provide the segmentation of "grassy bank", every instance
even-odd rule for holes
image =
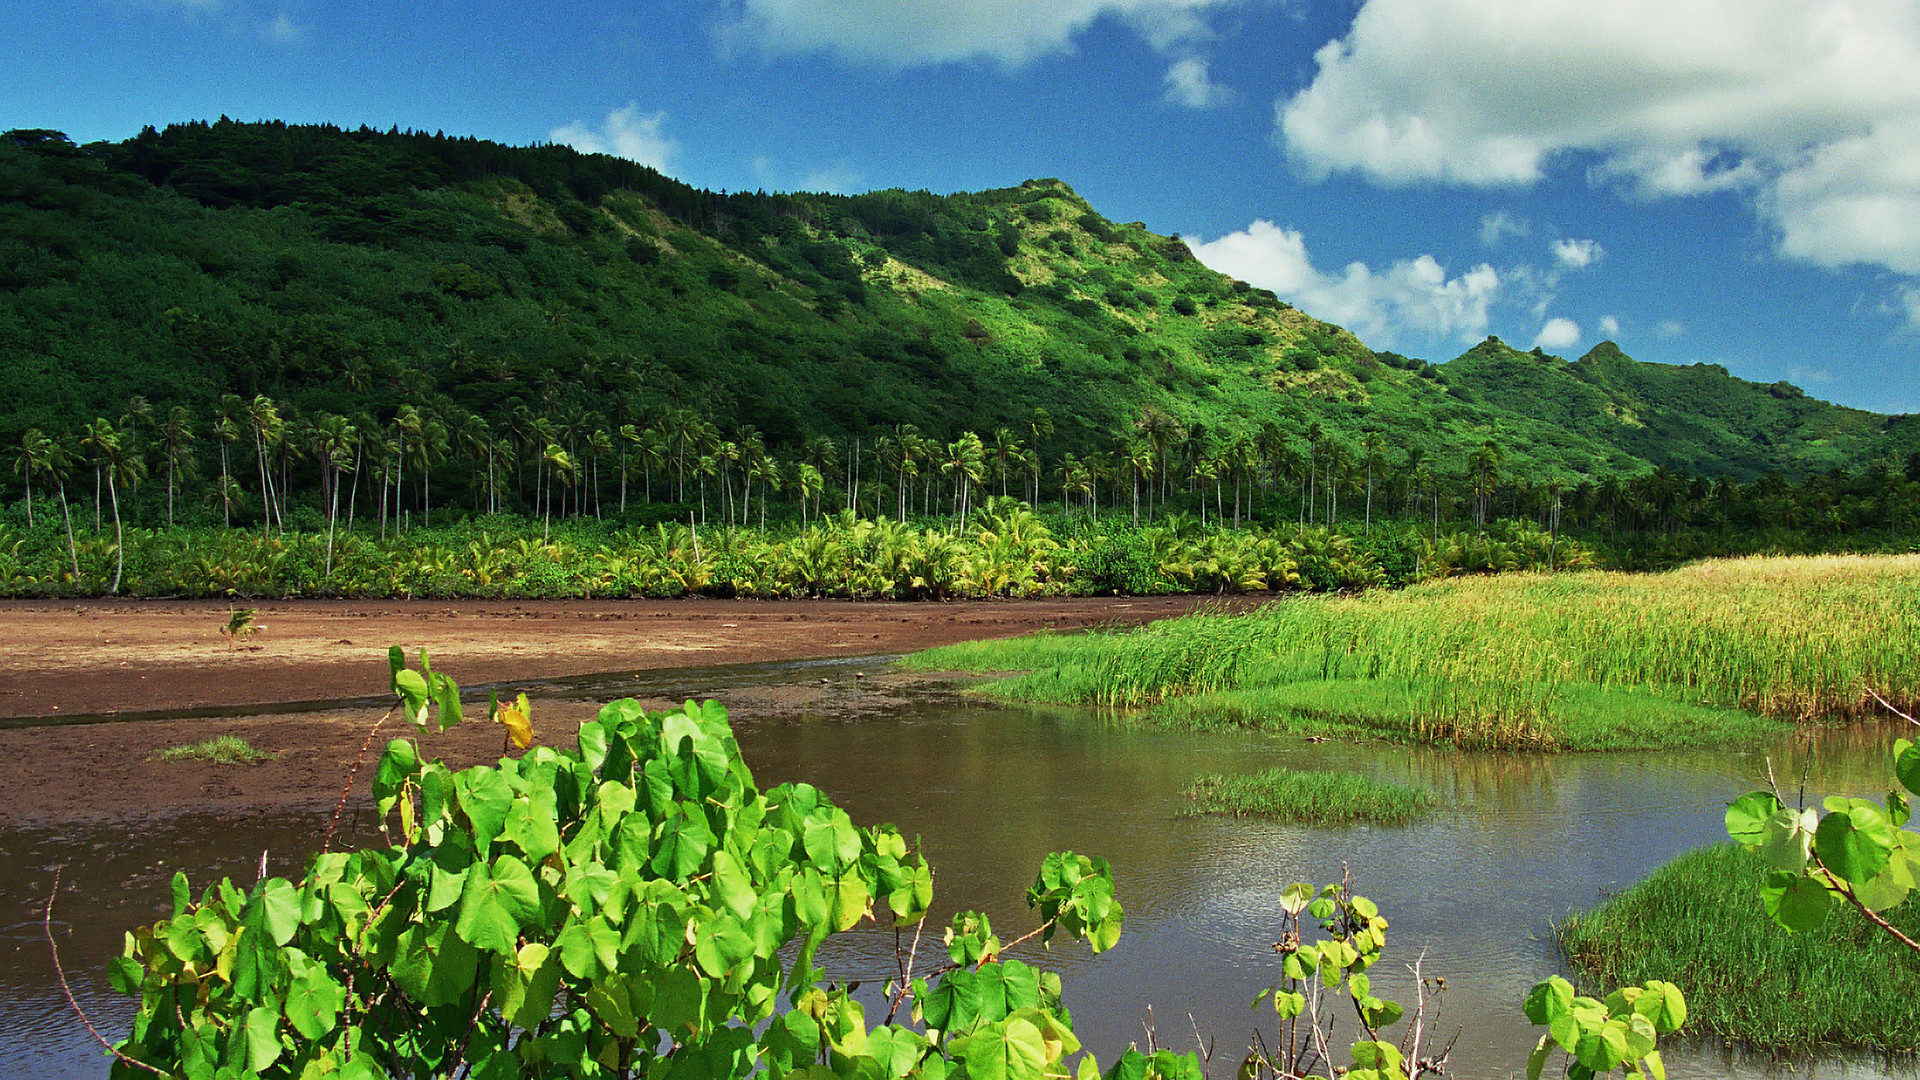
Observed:
[[[1920,556],[1827,556],[1714,560],[1659,574],[1593,573],[1456,578],[1389,593],[1291,600],[1245,615],[1198,615],[1125,633],[1043,637],[948,647],[911,658],[918,667],[1013,673],[990,687],[1004,697],[1125,707],[1156,706],[1152,720],[1185,728],[1253,722],[1301,731],[1364,735],[1476,749],[1537,750],[1650,749],[1748,740],[1793,722],[1843,720],[1877,713],[1867,687],[1911,703],[1920,680]]]
[[[1361,823],[1391,825],[1403,824],[1424,815],[1433,805],[1432,793],[1403,785],[1376,781],[1353,773],[1275,768],[1258,773],[1227,776],[1214,774],[1201,777],[1183,794],[1193,802],[1189,813],[1241,816],[1262,816],[1305,825],[1334,826]]]
[[[1836,906],[1821,930],[1789,936],[1766,918],[1758,892],[1765,873],[1760,857],[1728,844],[1686,854],[1592,911],[1571,917],[1558,927],[1558,940],[1576,967],[1601,985],[1631,985],[1651,978],[1673,982],[1685,992],[1692,1027],[1778,1050],[1801,1051],[1825,1043],[1910,1053],[1920,1050],[1920,959],[1845,906]],[[1908,934],[1920,933],[1920,900],[1913,899],[1885,914]]]

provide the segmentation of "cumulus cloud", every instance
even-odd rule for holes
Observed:
[[[1582,331],[1578,324],[1572,320],[1560,316],[1547,320],[1533,341],[1533,347],[1547,349],[1566,349],[1581,341]]]
[[[1686,331],[1685,325],[1676,320],[1662,320],[1654,326],[1655,336],[1664,339],[1670,339],[1683,335]]]
[[[678,150],[678,143],[664,132],[667,115],[663,110],[643,114],[636,102],[629,102],[626,106],[610,111],[603,126],[596,130],[579,119],[553,129],[549,136],[552,142],[571,146],[584,153],[603,153],[626,158],[662,171]]]
[[[1557,240],[1550,248],[1557,264],[1562,269],[1580,269],[1589,266],[1604,254],[1604,249],[1596,241],[1589,239],[1568,239]]]
[[[1611,315],[1605,315],[1598,320],[1598,325],[1601,332],[1608,339],[1616,338],[1620,334],[1621,326],[1617,318]]]
[[[1165,101],[1193,109],[1205,109],[1228,103],[1234,98],[1231,89],[1212,80],[1207,60],[1190,55],[1175,62],[1169,67],[1165,77],[1166,86]]]
[[[1351,170],[1391,185],[1431,181],[1486,186],[1531,184],[1573,154],[1595,163],[1591,174],[1644,198],[1734,190],[1746,193],[1774,233],[1782,255],[1829,267],[1860,263],[1920,275],[1920,21],[1910,0],[1365,0],[1348,33],[1316,52],[1317,73],[1309,86],[1277,105],[1276,123],[1288,152],[1309,176]]]
[[[851,60],[898,69],[956,61],[985,60],[1015,68],[1052,53],[1070,50],[1074,37],[1103,15],[1124,18],[1156,48],[1165,53],[1208,36],[1204,12],[1234,0],[970,0],[966,4],[947,0],[733,0],[721,29],[722,42],[771,54],[830,52]]]
[[[1483,216],[1481,220],[1480,240],[1484,247],[1496,247],[1507,236],[1525,236],[1530,230],[1530,226],[1526,221],[1517,219],[1504,211],[1497,211]]]
[[[1453,278],[1430,254],[1396,262],[1379,272],[1360,262],[1351,263],[1340,274],[1326,274],[1315,268],[1300,232],[1257,219],[1245,230],[1233,232],[1206,243],[1189,238],[1187,244],[1207,267],[1269,289],[1316,317],[1345,326],[1378,347],[1392,347],[1409,339],[1454,339],[1471,344],[1486,335],[1489,308],[1498,296],[1502,278],[1490,265],[1481,264]]]

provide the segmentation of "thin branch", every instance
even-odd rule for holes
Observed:
[[[1899,717],[1916,726],[1920,726],[1920,720],[1894,706],[1878,692],[1871,687],[1867,687],[1867,692],[1886,709]]]
[[[59,958],[55,939],[51,929],[51,915],[60,880],[60,870],[56,868],[52,890],[47,900],[43,917],[43,928],[49,947],[54,969],[66,1001],[87,1031],[107,1052],[120,1061],[164,1077],[169,1074],[152,1065],[133,1058],[118,1050],[99,1033],[76,1000],[72,993]]]
[[[1912,950],[1920,953],[1920,942],[1910,937],[1883,917],[1870,909],[1859,899],[1851,887],[1834,888],[1834,885],[1844,880],[1825,865],[1816,852],[1811,857],[1811,864],[1826,875],[1829,889],[1836,892],[1851,903],[1863,916]]]
[[[331,842],[341,814],[351,794],[357,772],[363,763],[374,735],[385,721],[393,714],[396,705],[387,711],[369,730],[351,768],[345,785],[332,815],[322,848],[322,854],[329,852]]]

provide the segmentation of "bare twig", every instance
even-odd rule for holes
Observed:
[[[369,730],[351,768],[345,785],[332,815],[322,847],[322,854],[327,854],[341,814],[351,794],[356,775],[363,762],[375,733],[392,714],[397,705],[390,708]]]
[[[1204,1075],[1206,1065],[1210,1064],[1213,1053],[1214,1043],[1210,1040],[1204,1039],[1198,1027],[1197,1020],[1190,1011],[1189,1018],[1196,1041],[1196,1047],[1203,1066],[1202,1071]]]
[[[168,1074],[151,1064],[135,1059],[118,1050],[99,1033],[76,1000],[72,993],[59,958],[55,939],[51,929],[51,915],[60,880],[60,870],[56,869],[52,888],[47,901],[43,917],[43,929],[48,942],[53,966],[66,1001],[87,1031],[106,1051],[120,1061],[164,1077]]]

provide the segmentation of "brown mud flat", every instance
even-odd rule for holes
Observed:
[[[901,653],[960,641],[1005,637],[1037,631],[1130,626],[1225,604],[1215,598],[1184,596],[920,604],[817,601],[260,601],[257,634],[233,649],[219,632],[229,605],[202,601],[0,602],[0,716],[52,718],[381,696],[387,693],[386,647],[426,648],[435,666],[466,685],[624,672]],[[146,719],[0,728],[1,827],[212,810],[242,814],[275,808],[330,809],[381,710],[373,708],[182,719]],[[724,697],[736,712],[758,703],[805,706],[810,698],[837,712],[910,691],[930,677],[836,671],[832,679],[743,688]],[[260,764],[231,766],[154,759],[159,750],[224,734],[239,735],[276,758]],[[427,737],[424,749],[456,766],[490,760],[501,752],[501,729],[481,722]],[[535,706],[536,729],[568,732],[598,704],[564,699]],[[353,787],[363,794],[384,740],[414,730],[396,717],[378,731]]]

